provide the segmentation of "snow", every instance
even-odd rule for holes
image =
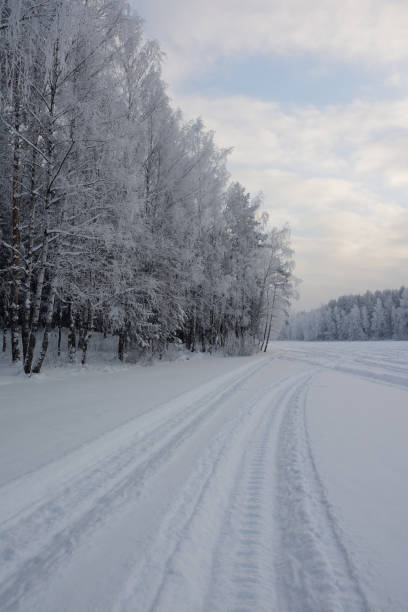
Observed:
[[[237,358],[231,359],[216,358],[205,360],[205,368],[200,358],[182,363],[174,362],[158,364],[152,367],[110,366],[101,363],[84,369],[72,368],[53,368],[38,376],[27,378],[19,369],[3,367],[3,373],[0,377],[0,395],[1,399],[0,422],[1,439],[0,458],[0,484],[46,464],[93,439],[98,437],[177,396],[194,389],[215,377],[234,370],[240,365],[248,362],[249,358]]]
[[[360,544],[358,563],[373,574],[372,585],[386,593],[399,595],[400,609],[405,609],[408,600],[408,586],[406,580],[406,553],[408,549],[407,498],[408,466],[406,437],[408,421],[407,410],[407,390],[350,378],[342,374],[330,372],[319,377],[319,383],[310,389],[308,413],[314,451],[331,500],[334,506],[340,508],[347,532]],[[399,609],[397,604],[384,600],[386,609]],[[342,390],[341,394],[333,394],[333,388]],[[375,566],[370,569],[371,559],[375,559]],[[381,593],[376,593],[375,600],[380,600]]]
[[[408,591],[405,570],[408,541],[408,455],[406,436],[408,421],[408,342],[325,343],[279,342],[266,354],[250,357],[182,360],[145,367],[96,365],[80,372],[69,368],[47,368],[40,377],[28,379],[3,363],[0,380],[0,609],[49,612],[113,611],[278,610],[282,612],[344,610],[406,610]]]

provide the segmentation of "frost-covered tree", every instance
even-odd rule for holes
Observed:
[[[368,291],[363,295],[342,296],[337,300],[332,300],[326,305],[306,313],[298,313],[290,317],[282,333],[282,337],[293,339],[326,340],[402,339],[406,339],[408,335],[408,290],[403,287],[398,290],[377,291],[373,293]]]
[[[385,313],[382,301],[380,297],[378,297],[375,304],[372,315],[371,320],[371,336],[377,339],[381,339],[385,337],[386,333],[386,328]]]
[[[347,316],[348,330],[348,340],[361,340],[365,339],[365,335],[363,329],[361,315],[359,306],[355,303],[352,307],[350,312]]]
[[[182,340],[192,350],[224,349],[244,352],[268,341],[293,296],[292,257],[287,229],[270,231],[260,211],[261,199],[251,197],[241,185],[230,183],[226,167],[228,151],[217,148],[213,134],[206,130],[201,120],[185,123],[180,112],[172,109],[161,75],[161,53],[158,44],[144,38],[141,20],[124,0],[12,0],[0,0],[0,315],[4,351],[10,348],[13,361],[22,360],[26,374],[39,372],[47,353],[50,331],[58,329],[58,355],[66,350],[70,359],[86,362],[90,340],[95,332],[117,336],[118,359],[124,359],[128,348],[160,355],[169,343]],[[68,347],[63,347],[63,327],[67,329]]]

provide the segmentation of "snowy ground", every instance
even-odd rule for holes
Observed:
[[[408,609],[407,553],[408,547],[408,343],[281,343],[275,344],[269,354],[245,358],[178,361],[148,367],[92,368],[82,373],[51,369],[32,381],[3,366],[0,372],[0,609],[49,612],[241,611],[315,612],[344,611],[400,611]]]

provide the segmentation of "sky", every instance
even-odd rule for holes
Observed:
[[[253,195],[262,192],[271,225],[279,226],[286,222],[291,226],[297,276],[301,278],[300,298],[294,310],[313,308],[341,295],[408,285],[408,0],[403,0],[206,0],[132,0],[133,7],[144,18],[146,36],[158,40],[165,55],[162,71],[175,107],[181,108],[187,120],[200,116],[208,128],[215,131],[218,146],[233,148],[228,165],[232,180],[239,180]]]

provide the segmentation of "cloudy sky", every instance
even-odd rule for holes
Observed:
[[[403,0],[212,0],[132,0],[137,12],[144,18],[147,35],[158,40],[165,54],[164,76],[175,105],[180,107],[187,118],[201,116],[208,128],[215,129],[218,146],[233,147],[229,167],[232,177],[242,182],[251,193],[264,192],[264,204],[274,225],[290,222],[296,256],[296,274],[302,278],[301,297],[296,309],[314,307],[342,294],[363,292],[367,289],[396,288],[408,282],[408,1]]]

